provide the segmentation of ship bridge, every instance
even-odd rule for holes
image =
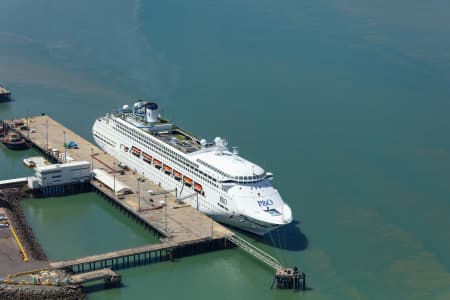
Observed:
[[[192,153],[191,156],[196,162],[198,162],[202,171],[210,175],[217,177],[222,181],[229,181],[243,183],[251,183],[260,181],[266,178],[268,174],[263,168],[239,156],[228,151],[218,151],[213,150],[205,152]]]

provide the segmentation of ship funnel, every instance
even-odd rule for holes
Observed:
[[[153,102],[150,102],[145,104],[146,116],[146,121],[150,123],[153,123],[158,122],[158,114],[157,112],[158,106],[157,104]]]

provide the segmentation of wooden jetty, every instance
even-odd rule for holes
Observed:
[[[77,161],[90,161],[92,170],[99,169],[109,173],[114,177],[114,183],[119,182],[130,188],[131,193],[117,194],[116,190],[99,181],[92,179],[91,184],[94,190],[103,195],[106,199],[159,236],[162,243],[100,254],[66,261],[51,262],[51,268],[58,269],[65,268],[77,273],[92,272],[107,268],[114,270],[144,264],[168,260],[209,251],[237,246],[275,271],[275,278],[278,288],[299,290],[305,287],[305,274],[297,271],[288,271],[273,257],[239,237],[226,227],[200,212],[188,203],[180,203],[180,199],[168,191],[163,190],[159,185],[149,180],[145,180],[134,170],[125,170],[121,168],[115,158],[104,152],[96,146],[48,116],[44,115],[25,118],[27,126],[14,129],[29,141],[33,147],[37,149],[51,161],[65,163],[68,157]],[[75,141],[78,145],[78,149],[66,149],[67,141]]]
[[[69,269],[75,273],[83,273],[88,271],[92,271],[105,268],[110,268],[114,270],[142,265],[155,263],[163,261],[171,261],[181,257],[219,249],[223,249],[229,247],[233,247],[234,245],[218,239],[199,239],[181,243],[171,241],[116,251],[69,260],[61,261],[55,261],[50,263],[50,268],[55,269]]]

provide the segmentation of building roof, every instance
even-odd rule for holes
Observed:
[[[88,165],[89,167],[90,163],[87,161],[75,161],[65,164],[54,164],[36,167],[36,170],[37,172],[48,171],[65,168],[72,168],[72,167]]]
[[[112,190],[115,188],[115,193],[121,193],[132,192],[131,188],[127,186],[118,180],[117,177],[114,181],[114,177],[105,171],[100,169],[95,169],[93,170],[94,176],[94,178],[99,181],[106,185],[106,186]]]

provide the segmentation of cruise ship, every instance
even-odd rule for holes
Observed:
[[[131,106],[125,105],[120,109],[96,119],[92,129],[95,141],[103,150],[139,173],[168,190],[173,190],[179,200],[185,202],[222,223],[260,235],[265,234],[292,221],[292,213],[290,207],[284,202],[279,193],[271,184],[273,174],[240,156],[235,148],[230,151],[225,140],[217,136],[213,142],[206,141],[173,124],[158,114],[158,105],[153,102],[138,101]]]

